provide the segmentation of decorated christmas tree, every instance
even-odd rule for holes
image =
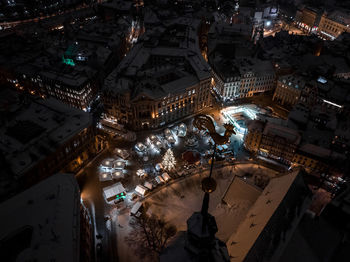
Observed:
[[[168,149],[163,158],[162,164],[164,169],[169,171],[176,168],[175,167],[176,162],[175,158],[171,149]]]

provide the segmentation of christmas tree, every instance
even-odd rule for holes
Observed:
[[[162,164],[164,169],[169,171],[176,168],[175,167],[176,162],[175,158],[171,149],[168,149],[163,158]]]

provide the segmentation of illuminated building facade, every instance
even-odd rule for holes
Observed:
[[[147,128],[155,128],[163,126],[168,123],[198,112],[206,108],[211,105],[210,84],[210,78],[208,73],[208,77],[199,82],[193,77],[177,81],[166,86],[161,86],[153,81],[153,85],[147,81],[144,85],[136,86],[140,93],[134,97],[132,93],[128,90],[124,93],[109,95],[111,93],[105,93],[103,99],[107,113],[111,117],[115,118],[119,123],[127,125],[136,130]],[[151,89],[159,89],[160,96],[155,96]],[[175,90],[176,87],[180,87],[180,90]],[[190,79],[190,82],[185,81]]]
[[[142,41],[135,45],[119,65],[106,79],[104,83],[102,98],[107,116],[135,130],[160,127],[189,115],[197,113],[211,105],[211,77],[210,70],[200,53],[197,40],[197,31],[201,21],[184,18],[179,18],[165,27],[157,27],[154,32],[150,30],[142,36]]]
[[[215,90],[223,100],[232,100],[238,97],[239,97],[239,91],[241,80],[239,76],[234,76],[226,78],[222,78],[219,74],[214,71],[213,72],[213,77],[215,85]]]
[[[337,38],[338,36],[344,32],[350,32],[350,16],[347,14],[338,11],[334,11],[334,12],[328,15],[325,12],[321,17],[318,30],[321,37],[326,40],[333,40]]]
[[[287,76],[280,77],[277,82],[277,86],[274,92],[273,99],[273,100],[278,102],[282,104],[283,105],[289,105],[293,106],[294,105],[298,102],[305,84],[305,82],[299,77],[291,75],[287,75]]]
[[[258,153],[259,150],[262,137],[262,133],[264,129],[265,123],[262,121],[256,120],[254,121],[250,121],[248,125],[248,131],[244,139],[244,144],[246,149],[251,152]]]
[[[309,7],[305,7],[304,9],[297,11],[295,22],[298,27],[308,33],[318,33],[320,38],[327,40],[333,40],[337,38],[341,34],[344,32],[350,32],[350,16],[346,12],[335,10],[329,13],[325,11],[317,10]]]
[[[309,144],[301,146],[299,149],[298,148],[293,158],[292,162],[297,166],[303,166],[307,171],[320,173],[325,172],[328,168],[327,161],[331,156],[331,150],[320,147],[315,145]]]
[[[212,69],[213,81],[213,89],[220,100],[225,101],[232,101],[238,98],[243,98],[271,91],[275,88],[275,72],[271,62],[266,60],[264,61],[257,58],[253,58],[256,48],[252,41],[254,33],[253,26],[249,24],[235,24],[229,25],[222,23],[216,22],[211,27],[208,34],[208,52],[209,54],[208,61]]]
[[[302,166],[309,173],[314,173],[319,175],[330,168],[343,172],[343,164],[346,159],[346,154],[348,146],[343,138],[347,137],[342,130],[336,129],[334,133],[324,127],[330,128],[330,122],[325,122],[325,114],[322,109],[318,113],[316,106],[311,112],[301,111],[297,113],[290,114],[288,121],[278,123],[280,124],[258,120],[252,120],[247,124],[248,131],[245,136],[244,141],[244,145],[247,150],[255,154],[271,158],[283,163],[293,166]],[[296,107],[301,106],[299,103]]]
[[[215,91],[223,101],[233,100],[240,98],[249,97],[271,91],[275,88],[275,74],[271,62],[248,58],[232,60],[227,60],[222,57],[221,58],[217,56],[210,61],[212,62]]]
[[[239,97],[241,98],[246,97],[250,97],[254,95],[260,94],[271,91],[275,88],[275,74],[274,70],[270,61],[263,61],[259,60],[255,61],[251,61],[245,60],[243,66],[240,67],[241,73],[241,80],[239,92]]]
[[[22,91],[26,91],[32,95],[38,95],[44,98],[49,97],[53,97],[73,107],[87,111],[92,101],[96,97],[98,82],[98,72],[86,65],[82,65],[72,58],[64,58],[59,63],[54,66],[52,66],[46,57],[41,57],[32,63],[16,66],[6,78],[7,82],[16,89]]]
[[[317,29],[317,24],[318,16],[319,11],[311,8],[310,7],[306,7],[301,10],[298,10],[295,18],[296,24],[299,28],[308,33]]]
[[[245,138],[245,146],[248,150],[264,156],[272,158],[285,163],[290,164],[292,161],[297,148],[301,140],[301,136],[298,131],[292,129],[285,126],[275,124],[270,122],[253,121],[248,124],[248,132]]]
[[[65,73],[59,74],[61,73],[47,71],[43,72],[36,78],[37,84],[40,88],[45,90],[45,94],[49,97],[53,97],[65,103],[77,108],[87,111],[92,101],[95,97],[97,92],[97,84],[94,78],[97,76],[96,72],[88,72],[92,74],[88,76],[88,73],[81,72]]]

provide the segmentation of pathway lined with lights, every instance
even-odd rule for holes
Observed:
[[[44,20],[58,17],[68,15],[66,14],[72,13],[78,11],[83,11],[91,7],[83,5],[76,8],[70,9],[60,13],[55,13],[50,15],[42,16],[34,18],[27,19],[10,22],[1,22],[0,25],[0,30],[10,29],[11,28],[21,25],[23,25],[31,23],[36,23]]]

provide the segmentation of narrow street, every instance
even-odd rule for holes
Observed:
[[[81,187],[81,196],[84,202],[89,209],[96,230],[95,235],[95,248],[100,242],[102,245],[101,251],[95,250],[97,261],[118,261],[118,256],[116,247],[117,245],[114,223],[110,223],[111,226],[109,231],[106,226],[107,221],[105,218],[105,214],[109,214],[111,211],[111,206],[106,203],[103,196],[102,186],[98,178],[98,166],[102,160],[109,156],[110,152],[107,150],[102,153],[85,167],[85,169],[76,177]],[[97,239],[97,235],[102,235],[101,239]]]

